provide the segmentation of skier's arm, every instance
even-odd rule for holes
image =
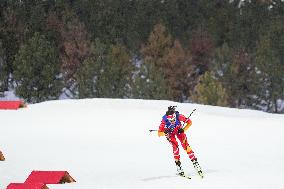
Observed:
[[[188,120],[184,115],[180,114],[179,119],[181,121],[185,123],[185,125],[183,129],[185,131],[192,125],[192,121],[188,118]]]
[[[159,137],[162,136],[166,135],[165,134],[164,130],[165,132],[165,122],[166,121],[162,120],[159,127],[158,134]]]
[[[185,131],[192,125],[192,122],[189,118],[187,122],[186,123],[186,124],[184,128],[184,132]]]

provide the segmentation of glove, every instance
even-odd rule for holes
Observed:
[[[179,134],[184,133],[184,129],[183,128],[179,128],[178,131]]]
[[[167,130],[166,128],[164,132],[167,136],[167,134],[172,133],[174,129],[172,128],[168,128]]]
[[[192,125],[192,121],[190,120],[189,120],[184,128],[184,132],[185,131]]]
[[[167,136],[168,133],[170,133],[170,129],[165,129],[164,132]]]
[[[165,136],[165,133],[161,131],[158,131],[158,135],[159,137],[164,136]]]

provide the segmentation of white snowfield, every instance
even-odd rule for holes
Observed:
[[[233,109],[185,103],[177,103],[169,101],[113,99],[86,99],[82,100],[70,100],[52,101],[31,105],[26,108],[17,110],[0,110],[1,129],[0,134],[0,149],[7,160],[0,162],[0,189],[5,189],[10,182],[24,182],[32,170],[67,171],[77,182],[68,184],[56,185],[46,185],[51,189],[183,189],[187,188],[196,189],[284,189],[284,115],[271,114],[258,111]],[[187,132],[189,142],[197,157],[205,175],[204,180],[198,176],[184,150],[180,147],[182,165],[186,173],[192,176],[191,181],[175,175],[176,169],[170,145],[164,137],[158,137],[156,132],[149,133],[149,129],[158,129],[161,119],[169,105],[178,105],[177,111],[188,116],[194,108],[198,109],[190,116],[193,123]]]

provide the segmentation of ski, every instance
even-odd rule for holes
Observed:
[[[195,168],[198,174],[201,178],[202,180],[204,177],[203,170],[202,172],[200,165],[199,167],[199,163],[197,168],[196,166]]]
[[[198,167],[195,167],[196,170],[198,174],[201,178],[202,180],[204,177],[203,171],[202,171],[200,166],[198,164]]]
[[[191,179],[191,177],[187,175],[183,174],[178,174],[177,172],[177,175],[183,177],[187,179]]]
[[[198,162],[197,161],[196,159],[194,162],[193,160],[193,165],[198,174],[201,178],[202,180],[204,177],[203,172]]]
[[[204,177],[203,172],[200,170],[199,169],[198,174],[201,178],[202,180]]]

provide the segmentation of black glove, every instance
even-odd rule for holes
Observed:
[[[165,129],[164,133],[167,134],[174,132],[173,131],[173,129]]]
[[[179,128],[178,131],[179,134],[184,133],[184,129],[183,128]]]
[[[164,132],[166,135],[171,132],[170,131],[169,129],[165,129]]]

